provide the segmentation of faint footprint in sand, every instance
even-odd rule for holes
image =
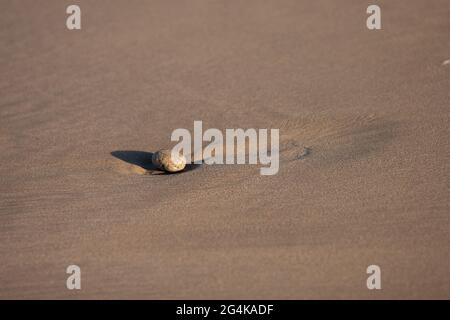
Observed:
[[[313,115],[290,118],[284,121],[279,124],[280,132],[280,157],[281,161],[289,161],[300,160],[313,155],[314,159],[318,159],[328,162],[335,162],[362,157],[381,148],[385,144],[393,137],[394,122],[384,120],[373,115],[356,116],[352,115],[339,115],[332,118],[325,115]],[[273,124],[272,127],[277,127],[277,124]]]
[[[280,160],[283,161],[289,161],[302,160],[304,159],[312,153],[312,147],[307,146],[300,143],[300,141],[290,140],[286,140],[288,141],[281,141],[280,150]]]

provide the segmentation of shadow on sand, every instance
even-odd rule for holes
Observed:
[[[151,174],[179,174],[185,172],[194,170],[200,167],[200,164],[187,164],[184,170],[180,172],[175,173],[171,173],[163,171],[158,168],[152,164],[152,158],[153,152],[137,151],[124,150],[120,150],[111,152],[111,155],[125,162],[135,165],[139,166],[147,171]]]

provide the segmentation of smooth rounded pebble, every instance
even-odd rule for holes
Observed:
[[[155,152],[152,156],[152,163],[158,168],[165,171],[170,172],[177,172],[181,171],[185,168],[186,164],[186,158],[182,155],[171,155],[171,150],[162,150]]]

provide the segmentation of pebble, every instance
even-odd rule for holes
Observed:
[[[173,173],[173,172],[177,172],[181,171],[185,168],[186,164],[186,158],[182,155],[177,155],[171,156],[171,150],[161,150],[156,152],[152,156],[152,163],[158,168],[165,171]]]

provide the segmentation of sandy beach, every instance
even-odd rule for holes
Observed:
[[[450,62],[450,4],[448,0],[375,1],[382,9],[382,30],[368,30],[366,7],[372,3],[356,0],[208,1],[76,1],[82,11],[82,30],[66,29],[68,1],[0,1],[0,299],[450,299]],[[260,176],[259,165],[201,165],[179,174],[153,174],[148,168],[153,151],[172,146],[170,135],[177,127],[192,130],[195,120],[202,120],[204,128],[278,128],[280,132],[280,166],[277,175]],[[81,266],[82,290],[66,289],[66,267],[73,264]],[[382,290],[368,290],[366,285],[368,265],[381,267]]]

